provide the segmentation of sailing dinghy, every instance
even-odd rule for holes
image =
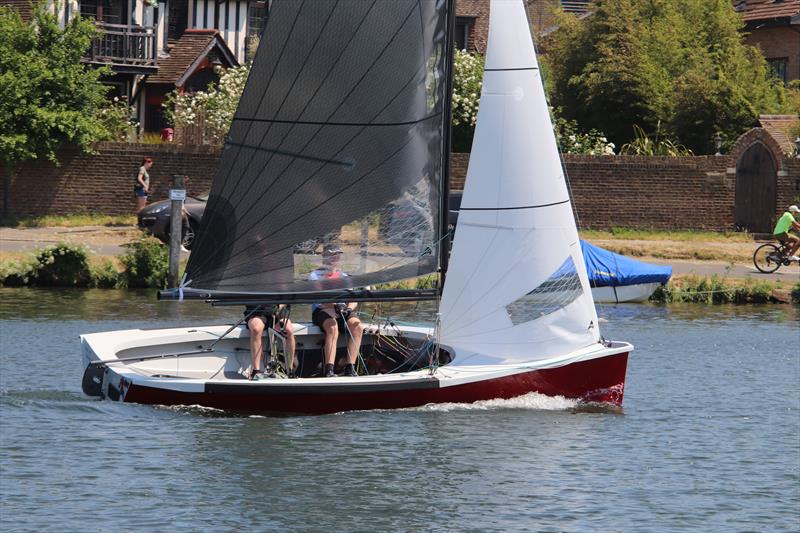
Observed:
[[[358,377],[320,377],[323,334],[312,324],[295,324],[299,379],[247,380],[249,331],[242,325],[119,331],[82,335],[83,391],[116,401],[171,405],[200,405],[228,410],[273,413],[322,413],[349,410],[401,408],[441,402],[469,402],[537,393],[621,405],[630,343],[605,341],[601,336],[526,15],[522,0],[493,0],[481,104],[452,256],[448,258],[447,187],[454,4],[452,0],[334,1],[275,1],[224,151],[181,288],[160,292],[161,298],[206,300],[215,305],[357,301],[437,300],[440,309],[433,327],[400,326],[389,320],[366,321]],[[331,241],[341,247],[345,275],[319,281],[308,275],[319,263],[318,256],[300,253],[298,243]],[[440,272],[442,290],[377,290],[367,286]],[[265,341],[280,362],[281,336],[272,330]],[[346,333],[337,354],[344,356]]]

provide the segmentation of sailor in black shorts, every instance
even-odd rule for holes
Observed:
[[[293,377],[296,366],[294,359],[295,347],[295,340],[292,322],[288,317],[289,307],[270,305],[263,306],[247,306],[244,312],[247,327],[250,331],[251,366],[248,378],[252,380],[267,377],[263,364],[263,346],[262,337],[267,328],[272,328],[283,333],[286,337],[286,349],[287,365],[289,369],[289,377]],[[276,316],[279,312],[284,310],[286,318],[281,319],[279,325],[275,328]]]
[[[347,340],[347,364],[344,371],[345,376],[356,376],[355,364],[363,333],[363,326],[355,311],[357,303],[333,303],[313,304],[312,309],[312,322],[320,328],[324,334],[323,354],[324,360],[323,377],[335,377],[334,369],[337,341],[340,334],[345,335]],[[339,270],[338,265],[342,251],[337,245],[327,245],[322,253],[323,265],[309,274],[309,280],[322,282],[338,280],[347,277],[347,274]]]

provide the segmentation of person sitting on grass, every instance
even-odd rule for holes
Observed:
[[[792,261],[800,261],[800,257],[796,255],[800,245],[800,237],[791,234],[790,231],[795,231],[800,232],[800,225],[794,217],[794,214],[800,213],[800,208],[796,205],[791,205],[785,213],[781,216],[776,225],[773,232],[773,237],[785,245],[787,250],[787,254]]]

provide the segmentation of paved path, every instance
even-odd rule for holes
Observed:
[[[30,251],[60,242],[65,242],[86,245],[92,252],[102,255],[119,255],[127,250],[121,245],[138,237],[139,231],[133,226],[110,227],[104,226],[88,226],[84,227],[64,228],[0,228],[0,250],[7,252],[21,252]]]
[[[691,262],[675,260],[657,259],[646,259],[647,262],[663,265],[669,265],[673,267],[673,275],[679,275],[694,274],[700,276],[711,276],[715,274],[721,277],[738,278],[750,277],[755,280],[762,280],[795,282],[800,281],[800,268],[797,264],[787,267],[783,266],[778,271],[771,274],[760,273],[752,264],[736,264],[732,266],[728,263],[708,262]]]

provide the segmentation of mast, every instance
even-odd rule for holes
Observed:
[[[449,185],[452,129],[452,106],[454,46],[455,10],[455,0],[448,0],[447,12],[446,67],[445,109],[443,115],[443,131],[444,135],[443,144],[442,183],[441,211],[440,215],[442,231],[445,236],[442,240],[440,246],[440,269],[439,292],[443,290],[449,259],[452,236],[449,230],[449,195],[450,189]]]

